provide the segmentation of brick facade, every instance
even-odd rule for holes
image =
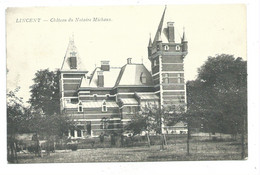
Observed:
[[[81,67],[77,49],[72,39],[70,42],[62,65],[60,79],[60,99],[61,113],[68,115],[75,123],[75,130],[67,132],[69,137],[76,138],[81,138],[98,136],[102,133],[109,133],[122,131],[125,125],[134,117],[135,113],[139,111],[148,103],[154,103],[161,106],[170,105],[186,105],[186,87],[184,81],[184,67],[183,60],[187,53],[187,43],[184,32],[181,43],[175,43],[174,26],[174,22],[168,22],[165,29],[163,23],[165,10],[161,20],[153,42],[150,37],[148,49],[148,57],[151,62],[151,72],[142,64],[136,64],[131,62],[131,58],[127,58],[127,64],[120,68],[112,67],[108,61],[102,61],[100,66],[90,73]]]

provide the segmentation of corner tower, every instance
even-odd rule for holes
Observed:
[[[71,38],[69,42],[65,56],[61,67],[60,74],[60,109],[62,114],[65,108],[72,104],[76,104],[79,102],[78,99],[78,89],[79,89],[82,77],[87,75],[88,71],[84,70],[84,66],[83,66],[81,61],[76,47],[73,38]]]
[[[153,81],[154,83],[155,93],[159,95],[160,101],[161,106],[166,106],[171,105],[180,106],[180,105],[185,107],[186,103],[186,87],[184,79],[184,59],[188,52],[188,42],[184,32],[180,43],[175,42],[175,35],[174,22],[167,22],[165,29],[164,26],[164,18],[166,10],[166,6],[164,11],[157,30],[153,42],[149,39],[148,52],[148,57],[151,62],[151,66]]]

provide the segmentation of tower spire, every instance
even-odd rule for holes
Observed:
[[[155,36],[153,44],[154,42],[155,44],[157,40],[158,42],[159,37],[161,34],[162,29],[163,25],[164,18],[166,9],[167,9],[167,6],[165,6],[164,11],[159,24],[157,31]]]

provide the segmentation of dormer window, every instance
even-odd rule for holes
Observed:
[[[76,57],[71,57],[69,58],[70,64],[70,69],[77,69],[77,61]]]
[[[83,112],[83,107],[82,102],[79,102],[78,107],[78,112]]]
[[[141,83],[144,84],[146,83],[146,77],[145,73],[142,72],[140,78]]]
[[[107,112],[107,106],[106,101],[103,101],[102,104],[102,112]]]

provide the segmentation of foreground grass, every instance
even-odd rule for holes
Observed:
[[[59,151],[52,153],[49,157],[44,153],[42,158],[36,157],[32,154],[26,154],[22,153],[18,154],[19,163],[66,163],[89,162],[124,162],[147,161],[184,161],[207,160],[241,160],[241,145],[238,144],[240,143],[228,141],[216,142],[204,140],[205,141],[200,141],[193,139],[190,145],[190,155],[188,156],[186,155],[187,151],[186,143],[182,142],[178,143],[178,142],[167,145],[165,150],[160,150],[160,145],[154,145],[150,147],[139,147],[117,148],[107,148],[85,149],[80,149],[76,151],[67,150]]]

